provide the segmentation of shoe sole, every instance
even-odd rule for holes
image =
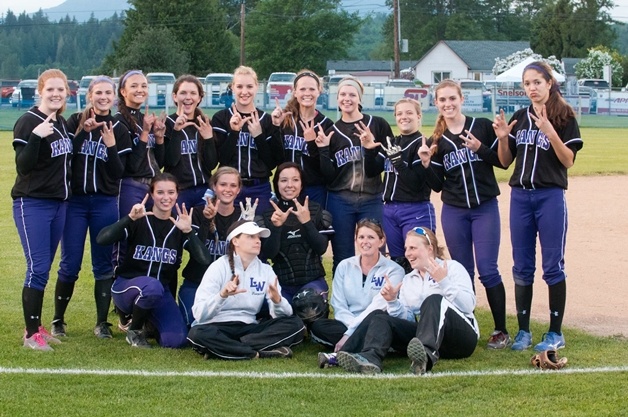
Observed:
[[[549,350],[557,350],[561,349],[565,347],[565,346],[564,342],[561,346],[547,345],[538,346],[541,344],[537,344],[534,348],[535,351],[537,352],[541,352]]]
[[[348,372],[356,373],[371,374],[379,373],[381,372],[380,368],[373,364],[366,365],[361,363],[351,353],[341,351],[337,353],[337,359],[339,366]]]
[[[411,370],[414,374],[421,375],[425,373],[425,369],[427,364],[427,354],[423,345],[418,338],[413,338],[408,344],[407,349],[407,353],[412,362],[411,366]]]
[[[320,369],[324,369],[324,368],[328,367],[328,360],[325,354],[321,352],[319,353],[318,354],[318,365]]]

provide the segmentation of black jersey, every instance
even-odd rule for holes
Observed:
[[[168,172],[174,175],[177,179],[181,190],[201,185],[207,184],[211,172],[217,165],[217,155],[214,137],[207,140],[203,139],[195,126],[189,126],[179,131],[175,130],[174,127],[178,115],[176,113],[169,116],[166,120],[165,147],[166,145],[165,155],[164,172]]]
[[[172,277],[176,277],[176,272],[179,266],[179,260],[184,247],[190,252],[190,256],[195,258],[200,262],[207,262],[209,258],[207,251],[203,246],[195,232],[185,234],[175,226],[170,219],[163,220],[151,215],[149,215],[134,221],[128,216],[113,224],[102,229],[97,238],[97,242],[104,245],[113,243],[126,238],[128,246],[127,253],[122,264],[116,269],[116,275],[122,278],[130,279],[140,276],[148,276],[158,279],[167,286]]]
[[[483,202],[493,198],[500,194],[499,187],[494,174],[493,166],[502,167],[497,154],[497,140],[491,121],[485,118],[472,118],[467,116],[465,122],[463,131],[454,133],[446,130],[438,142],[437,152],[432,156],[430,165],[427,171],[427,183],[436,192],[442,191],[441,196],[443,202],[453,206],[470,208],[479,206]],[[463,145],[464,141],[458,136],[467,130],[469,131],[482,143],[477,153],[472,151]]]
[[[66,121],[61,115],[56,115],[56,121],[51,120],[53,124],[53,133],[47,137],[41,138],[32,131],[48,117],[35,106],[19,118],[14,125],[13,134],[13,146],[16,153],[16,166],[17,174],[15,183],[11,191],[12,198],[28,197],[67,200],[71,194],[71,162],[73,154],[73,145],[68,133]]]
[[[418,155],[418,150],[422,144],[423,135],[418,131],[410,135],[400,135],[391,140],[391,144],[401,147],[401,158],[396,158],[392,162],[380,146],[374,149],[365,149],[365,166],[367,177],[380,176],[384,171],[384,185],[383,202],[414,202],[429,201],[431,190],[427,185],[425,170]]]
[[[284,149],[285,161],[293,162],[301,166],[303,173],[303,183],[305,186],[312,185],[324,185],[325,183],[320,167],[320,159],[318,147],[314,141],[307,142],[303,136],[303,130],[299,122],[301,120],[292,118],[293,128],[283,126],[281,131]],[[334,123],[323,114],[317,111],[314,121],[316,134],[322,128],[323,132],[327,131]]]
[[[208,250],[210,257],[208,263],[202,263],[191,257],[183,270],[182,275],[185,279],[193,282],[200,283],[209,265],[219,258],[227,253],[228,244],[226,240],[228,228],[239,219],[241,212],[239,207],[235,205],[233,214],[227,216],[223,216],[217,213],[213,220],[213,227],[211,221],[204,216],[202,212],[204,207],[203,205],[195,206],[192,217],[193,223],[198,232],[198,237],[204,244]]]
[[[271,218],[275,208],[267,209],[263,215],[263,227],[267,227],[271,232],[270,236],[263,240],[262,247],[263,257],[272,259],[273,268],[278,277],[279,283],[283,286],[300,286],[317,279],[325,276],[325,270],[323,266],[321,257],[327,250],[329,238],[333,232],[330,215],[324,216],[322,207],[314,201],[309,201],[308,206],[310,212],[311,220],[303,225],[294,214],[290,214],[282,226],[278,228],[272,224]],[[294,201],[285,201],[279,197],[277,204],[280,209],[285,212],[290,208],[297,209]],[[302,197],[300,203],[304,202]]]
[[[154,135],[149,132],[147,142],[140,141],[140,137],[143,130],[143,122],[144,116],[139,110],[129,109],[131,116],[134,121],[135,126],[129,126],[128,122],[119,111],[113,116],[122,123],[128,130],[132,145],[132,152],[128,155],[124,172],[123,177],[142,178],[153,178],[160,170],[164,164],[164,160],[165,148],[164,144],[157,144]]]
[[[516,159],[513,173],[509,182],[509,186],[527,189],[557,187],[567,189],[568,183],[567,169],[559,160],[548,138],[537,127],[529,114],[535,114],[532,105],[528,108],[521,109],[514,113],[510,121],[517,120],[509,136],[509,146],[512,156]],[[583,141],[580,134],[579,127],[575,118],[571,118],[563,128],[556,130],[557,134],[566,146],[573,151],[575,160],[576,153],[583,147]]]
[[[239,133],[232,131],[229,123],[234,111],[230,108],[221,110],[214,115],[211,121],[214,133],[220,166],[229,166],[237,169],[243,179],[268,179],[271,175],[273,169],[284,160],[283,153],[283,146],[280,135],[280,128],[272,124],[271,115],[259,109],[257,111],[262,129],[262,133],[257,137],[252,137],[248,130],[246,122]],[[250,114],[240,113],[243,118],[250,116]]]
[[[347,123],[341,120],[337,121],[329,130],[334,130],[328,146],[319,148],[321,169],[328,183],[328,191],[347,191],[377,195],[382,192],[382,181],[380,176],[367,177],[365,173],[363,151],[356,126],[360,121],[369,128],[374,137],[376,142],[386,143],[386,137],[394,137],[391,128],[387,121],[381,117],[364,114],[363,118],[359,121]]]
[[[72,162],[72,193],[78,195],[84,194],[101,193],[107,195],[119,195],[119,181],[123,173],[127,156],[131,151],[131,142],[127,128],[110,114],[103,116],[95,115],[96,122],[112,123],[116,143],[108,148],[102,141],[101,127],[86,133],[85,129],[75,133],[80,123],[82,113],[74,113],[68,120],[69,135],[72,139],[75,152]]]

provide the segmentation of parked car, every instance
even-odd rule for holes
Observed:
[[[157,84],[157,106],[166,106],[166,99],[167,91],[166,84],[173,84],[176,80],[176,76],[172,73],[160,72],[153,72],[151,73],[147,73],[146,77],[149,84]]]
[[[579,79],[577,82],[579,87],[589,87],[598,90],[607,90],[611,88],[606,80],[602,79]]]
[[[296,77],[296,73],[292,72],[275,72],[270,74],[267,84],[266,91],[271,104],[274,104],[275,99],[286,100],[293,88],[293,82]]]
[[[39,94],[37,90],[37,79],[27,79],[19,82],[15,88],[11,96],[10,101],[12,107],[30,107],[34,105],[39,98]]]
[[[77,81],[73,80],[68,80],[68,85],[70,89],[69,93],[67,97],[67,103],[76,103],[78,88],[79,88],[79,84]]]
[[[86,105],[86,97],[89,86],[91,82],[97,76],[91,75],[83,76],[79,82],[79,86],[77,90],[77,96],[79,101],[80,99],[79,106],[80,108],[84,108]]]
[[[216,106],[220,104],[220,98],[227,90],[228,85],[232,82],[233,78],[233,74],[229,73],[209,73],[205,78],[204,82],[207,87],[207,104],[212,106]]]
[[[14,92],[16,86],[19,84],[20,80],[0,80],[1,103],[9,103],[13,92]]]
[[[386,84],[386,86],[393,87],[399,87],[412,88],[416,87],[416,86],[413,81],[406,79],[389,79]]]

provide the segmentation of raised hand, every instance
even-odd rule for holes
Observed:
[[[383,298],[387,301],[392,301],[397,300],[400,289],[402,285],[402,282],[396,285],[392,284],[387,274],[384,275],[385,283],[380,292]]]
[[[232,110],[232,116],[230,120],[230,129],[233,131],[240,131],[246,122],[247,123],[249,119],[250,121],[250,115],[249,117],[245,117],[243,118],[237,110],[236,105],[237,104],[233,103],[231,108]]]
[[[459,136],[463,141],[463,146],[469,149],[474,152],[478,151],[481,145],[481,142],[468,130],[464,130],[465,134],[467,135],[461,134]]]
[[[55,113],[53,112],[41,123],[34,128],[32,132],[33,133],[41,138],[44,138],[50,135],[54,132],[52,118]]]
[[[95,118],[95,114],[93,110],[93,108],[90,108],[89,114],[89,118],[86,119],[83,125],[83,130],[87,131],[85,132],[90,132],[103,125],[104,125],[105,122],[97,122]]]
[[[275,227],[281,227],[285,222],[290,214],[293,213],[293,208],[291,207],[285,212],[278,207],[274,201],[270,200],[270,204],[272,205],[275,210],[271,217],[271,221]]]
[[[418,151],[418,156],[420,157],[422,164],[425,168],[428,168],[431,162],[431,157],[434,152],[436,148],[435,143],[430,146],[427,145],[427,140],[425,136],[422,136],[422,144]]]
[[[268,282],[268,286],[267,293],[270,299],[274,304],[278,304],[280,303],[282,298],[281,294],[278,289],[278,279],[276,276],[274,282]]]
[[[380,145],[389,157],[390,156],[400,153],[402,149],[401,147],[397,145],[393,145],[390,137],[386,136],[387,146],[383,143],[377,144],[375,145]]]
[[[303,205],[300,204],[297,198],[293,200],[295,204],[296,210],[294,213],[301,224],[304,224],[311,220],[311,215],[309,209],[309,198],[310,197],[306,196]]]
[[[428,261],[429,264],[426,270],[434,280],[434,281],[439,282],[447,276],[448,272],[447,263],[443,261],[440,265],[434,258],[429,258]]]
[[[272,121],[273,125],[278,126],[280,126],[283,122],[287,116],[292,114],[292,112],[288,112],[282,109],[279,103],[279,102],[278,98],[275,98],[276,106],[274,110],[272,111],[271,116]]]
[[[246,205],[245,207],[240,200],[239,204],[241,209],[241,213],[240,218],[241,219],[249,221],[253,221],[255,217],[255,212],[258,205],[259,199],[256,198],[255,203],[251,206],[251,197],[245,197]]]
[[[248,130],[252,137],[256,137],[262,134],[262,128],[260,122],[259,116],[257,111],[255,108],[251,114],[251,116],[249,117],[247,122]]]
[[[360,140],[363,147],[367,149],[374,149],[381,144],[375,142],[375,137],[371,132],[369,127],[365,125],[361,120],[360,122],[356,123],[355,126],[358,132],[354,134],[359,137]]]
[[[102,122],[103,128],[102,126],[101,132],[102,140],[105,145],[105,146],[110,147],[115,145],[116,143],[114,134],[113,125],[111,121],[107,122],[109,123]]]
[[[189,214],[187,211],[184,202],[180,208],[178,204],[174,204],[178,215],[176,219],[170,216],[170,220],[174,223],[176,227],[184,233],[190,233],[192,230],[192,218],[193,208],[191,208]]]
[[[179,131],[180,131],[184,129],[189,126],[195,125],[193,121],[189,121],[186,114],[184,112],[184,106],[182,102],[179,102],[177,106],[177,118],[174,125],[174,130]]]
[[[139,219],[148,215],[152,215],[154,213],[150,212],[147,212],[145,206],[146,202],[148,201],[149,195],[147,193],[141,203],[135,204],[131,209],[129,216],[131,220],[135,221]]]
[[[316,125],[313,119],[304,123],[302,120],[299,120],[299,123],[302,129],[304,139],[308,142],[316,140],[317,134],[315,130]],[[320,124],[319,126],[319,131],[320,129]]]
[[[534,114],[530,113],[531,118],[535,123],[538,128],[549,138],[551,136],[555,136],[555,130],[553,126],[547,117],[547,112],[546,107],[544,104],[539,110],[535,109],[538,115],[535,116]]]
[[[230,296],[234,296],[238,294],[247,292],[247,290],[243,288],[239,288],[239,275],[234,275],[231,280],[227,282],[221,290],[219,294],[221,298],[225,299]]]
[[[209,121],[209,118],[203,114],[197,116],[198,124],[197,129],[202,138],[205,140],[211,139],[213,136],[213,129]]]
[[[513,127],[518,121],[514,120],[509,124],[506,122],[504,110],[502,108],[499,113],[500,114],[496,114],[493,123],[493,128],[498,139],[502,140],[507,139]]]
[[[207,197],[206,200],[206,205],[203,210],[203,213],[204,217],[210,220],[214,218],[218,212],[219,208],[219,206],[221,203],[219,199],[216,199],[216,200],[215,204],[212,203],[211,198]]]
[[[331,138],[334,134],[334,130],[332,128],[329,133],[329,134],[326,135],[323,130],[319,123],[319,130],[317,136],[315,140],[318,147],[324,147],[329,146]]]
[[[153,132],[155,136],[156,143],[160,144],[163,143],[166,128],[165,121],[167,116],[163,110],[159,117],[156,118],[153,125]]]

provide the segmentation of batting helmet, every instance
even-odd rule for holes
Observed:
[[[327,300],[322,295],[312,288],[306,288],[295,295],[292,300],[292,306],[296,315],[302,319],[304,323],[309,324],[319,319],[328,317],[329,311]]]

